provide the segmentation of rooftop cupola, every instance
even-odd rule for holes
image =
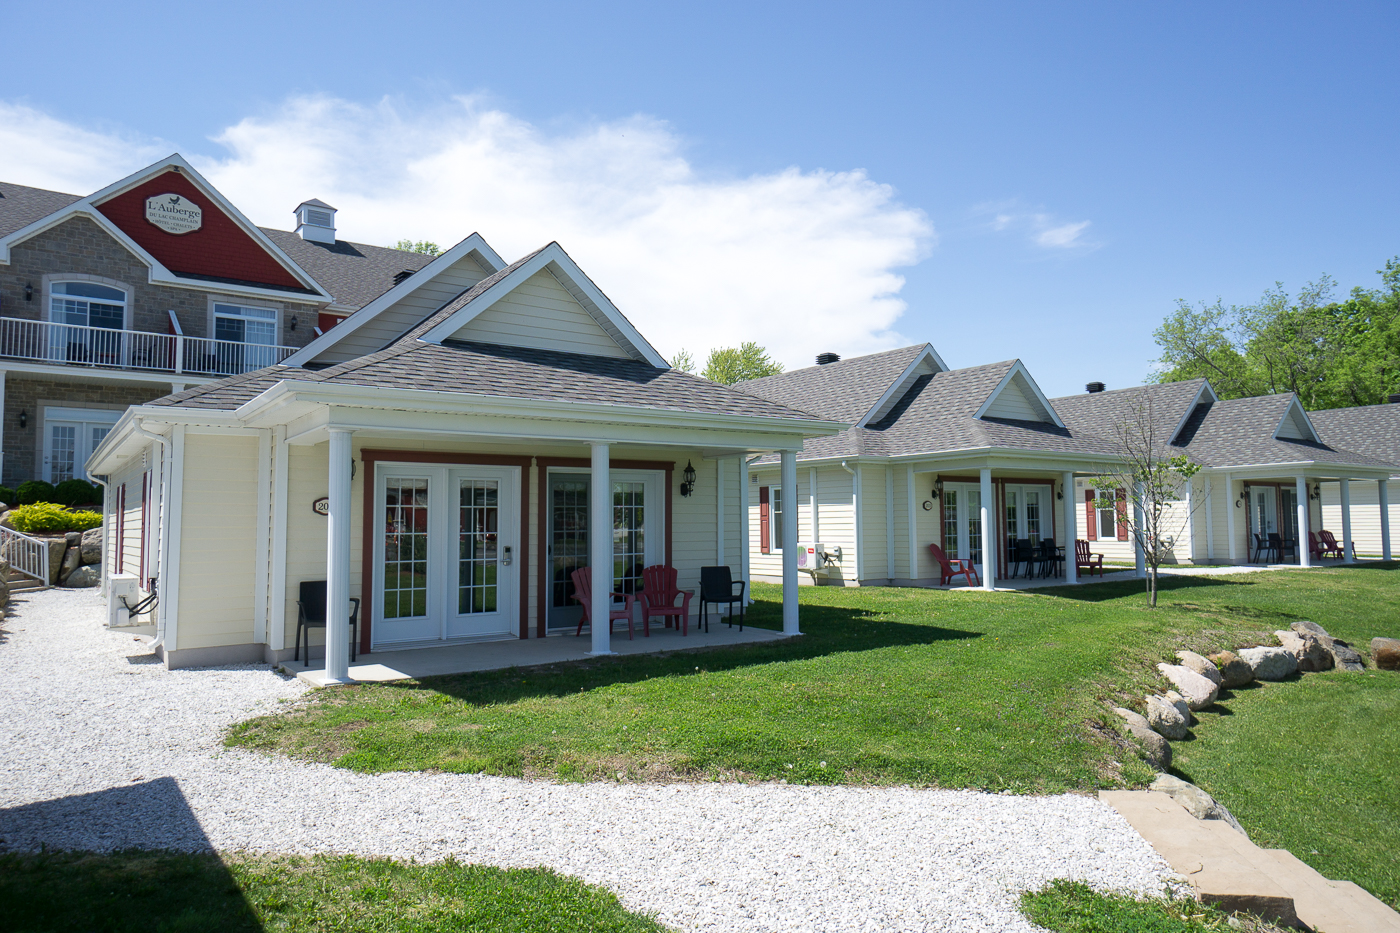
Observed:
[[[335,219],[336,209],[316,198],[303,202],[294,210],[298,223],[296,232],[305,240],[329,244],[334,244],[336,240]]]

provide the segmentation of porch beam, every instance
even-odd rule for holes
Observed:
[[[799,618],[797,552],[797,484],[796,451],[785,450],[780,453],[781,489],[793,491],[790,504],[785,501],[781,516],[781,522],[783,601],[783,631],[785,635],[800,635]]]
[[[1352,536],[1351,508],[1349,486],[1349,477],[1340,477],[1340,496],[1343,533],[1343,563],[1352,563],[1356,561]]]
[[[1311,567],[1311,557],[1308,540],[1310,510],[1306,478],[1304,474],[1299,473],[1295,478],[1295,496],[1296,500],[1298,549],[1299,555],[1299,567]]]
[[[344,428],[333,428],[329,430],[328,453],[327,597],[326,612],[326,683],[348,683],[350,642],[349,625],[350,603],[349,588],[351,533],[351,445],[353,432]]]
[[[989,591],[995,589],[997,560],[994,488],[990,468],[982,468],[980,472],[980,517],[982,537],[983,561],[983,588]],[[915,516],[911,508],[910,522],[914,522]]]
[[[1061,479],[1063,494],[1063,512],[1065,555],[1065,572],[1066,584],[1078,584],[1076,548],[1078,512],[1073,472],[1064,472]]]
[[[611,623],[609,616],[612,602],[613,568],[613,513],[610,472],[610,449],[608,443],[593,443],[591,447],[590,530],[591,599],[590,603],[591,629],[591,656],[613,655],[610,645]]]
[[[1388,492],[1388,482],[1385,478],[1378,480],[1378,495],[1382,550],[1382,559],[1389,562],[1392,558],[1390,522],[1389,521]]]

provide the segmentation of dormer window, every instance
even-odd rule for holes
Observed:
[[[298,221],[297,233],[305,240],[330,244],[334,244],[336,239],[335,230],[335,208],[315,198],[298,205],[295,211]]]

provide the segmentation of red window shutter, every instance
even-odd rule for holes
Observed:
[[[1086,488],[1085,497],[1086,529],[1086,540],[1091,541],[1097,541],[1097,519],[1095,503],[1095,490]]]
[[[1127,516],[1127,501],[1125,489],[1119,487],[1116,491],[1117,525],[1117,538],[1120,542],[1129,540],[1129,526]]]
[[[770,503],[769,496],[770,488],[762,485],[759,489],[759,515],[760,537],[760,548],[762,553],[770,553]]]

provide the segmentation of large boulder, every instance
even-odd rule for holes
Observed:
[[[1185,699],[1190,710],[1197,711],[1212,705],[1218,697],[1218,686],[1208,679],[1184,666],[1159,663],[1157,667],[1164,677],[1171,681],[1181,695]]]
[[[1254,680],[1254,673],[1250,666],[1234,653],[1229,651],[1223,651],[1209,656],[1210,660],[1216,665],[1221,675],[1221,686],[1225,689],[1233,689],[1246,685]]]
[[[1400,639],[1378,637],[1373,639],[1370,646],[1373,661],[1380,670],[1400,670]]]
[[[1223,820],[1244,836],[1243,829],[1224,806],[1220,804],[1209,794],[1197,786],[1169,774],[1159,774],[1150,785],[1150,790],[1167,794],[1180,804],[1197,820]]]
[[[102,560],[103,540],[103,530],[99,527],[84,532],[81,537],[81,563],[85,565],[94,564],[100,564]]]
[[[1222,678],[1219,670],[1213,662],[1198,654],[1188,651],[1181,651],[1176,654],[1181,665],[1199,674],[1217,686],[1222,686]]]
[[[59,576],[60,583],[64,580],[81,565],[81,548],[79,544],[69,544],[66,550],[63,558]]]
[[[1319,625],[1310,621],[1293,622],[1290,627],[1292,631],[1300,635],[1310,634],[1316,637],[1331,656],[1335,669],[1351,672],[1360,672],[1365,670],[1365,664],[1360,655],[1347,643],[1331,636]]]
[[[1177,740],[1186,738],[1188,733],[1188,720],[1172,702],[1163,697],[1149,694],[1146,698],[1146,718],[1151,728],[1166,739]]]
[[[1256,680],[1274,681],[1281,680],[1297,672],[1298,666],[1297,658],[1290,652],[1282,648],[1272,647],[1255,647],[1240,650],[1239,656],[1250,668]]]
[[[100,582],[100,565],[80,565],[63,580],[62,586],[66,588],[83,588],[97,586]]]
[[[47,538],[49,569],[49,585],[57,585],[62,568],[64,558],[67,548],[67,543],[64,536]]]
[[[1170,768],[1172,756],[1171,748],[1166,739],[1153,730],[1147,720],[1136,712],[1122,708],[1115,708],[1114,712],[1123,718],[1130,733],[1143,745],[1145,756],[1150,766],[1159,771],[1165,771]]]
[[[1330,670],[1333,665],[1332,655],[1317,635],[1308,630],[1298,631],[1288,630],[1273,632],[1283,648],[1293,654],[1298,661],[1298,670],[1302,672],[1314,672]]]

